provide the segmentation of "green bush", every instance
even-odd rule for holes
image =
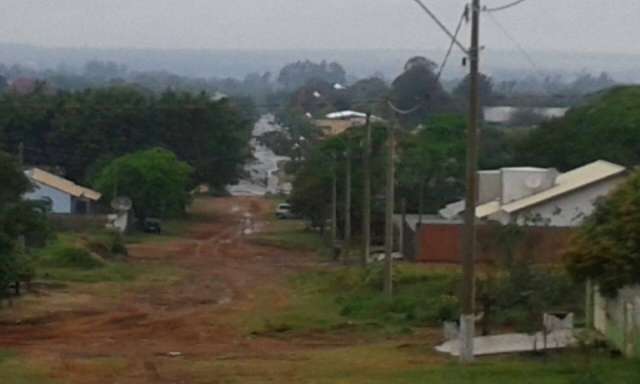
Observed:
[[[43,266],[53,268],[65,268],[72,269],[89,270],[101,268],[105,266],[104,261],[93,255],[87,249],[71,246],[60,246],[52,249],[41,261]]]
[[[114,259],[128,256],[128,251],[124,242],[124,240],[121,234],[117,232],[108,232],[108,233],[85,240],[87,249],[105,259]]]

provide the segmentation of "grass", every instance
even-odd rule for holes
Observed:
[[[382,269],[372,268],[365,271],[358,268],[330,269],[303,273],[290,280],[292,294],[287,307],[271,311],[263,309],[259,311],[260,315],[252,320],[253,334],[281,335],[310,332],[353,331],[378,334],[395,334],[410,333],[413,327],[439,326],[442,320],[457,316],[457,300],[453,294],[456,287],[457,275],[441,271],[431,271],[417,265],[403,264],[396,267],[395,283],[396,289],[394,300],[387,300],[382,294]]]
[[[328,250],[328,246],[326,240],[322,237],[320,233],[308,230],[303,222],[298,220],[273,220],[267,223],[267,230],[255,235],[253,238],[254,243],[290,250],[316,251],[320,254],[325,254]]]
[[[381,343],[332,348],[320,348],[292,355],[274,353],[271,357],[255,358],[249,356],[232,359],[181,362],[173,360],[166,363],[165,370],[188,372],[194,383],[209,383],[213,374],[220,383],[246,383],[285,382],[327,384],[423,384],[634,384],[640,382],[640,362],[611,358],[605,354],[595,354],[588,365],[586,356],[576,351],[551,354],[546,361],[539,357],[525,356],[494,357],[482,358],[470,366],[462,366],[457,362],[437,355],[429,349],[406,348],[396,342],[381,342]]]
[[[0,350],[0,383],[15,384],[53,384],[58,382],[48,378],[46,370],[33,363],[27,362],[18,356],[18,354],[12,351]]]

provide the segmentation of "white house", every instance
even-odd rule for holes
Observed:
[[[25,171],[25,174],[33,185],[33,190],[24,195],[25,200],[45,201],[50,204],[52,213],[61,214],[85,214],[93,211],[95,203],[101,198],[101,194],[95,191],[78,185],[69,180],[60,177],[38,168],[32,168]]]
[[[535,168],[531,167],[505,168],[498,170],[478,172],[478,204],[475,215],[480,219],[495,221],[505,224],[514,223],[521,224],[540,224],[558,227],[574,227],[580,225],[594,210],[596,200],[605,196],[625,180],[627,172],[624,167],[605,161],[598,161],[562,174],[554,169]],[[465,208],[464,202],[459,201],[449,205],[440,211],[440,215],[448,219],[458,218]]]

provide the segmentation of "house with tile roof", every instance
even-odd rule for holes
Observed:
[[[33,186],[33,190],[23,195],[25,200],[43,201],[49,204],[52,213],[59,214],[86,214],[95,212],[95,205],[102,197],[100,193],[85,187],[78,185],[71,181],[38,168],[26,169],[25,174],[31,182]]]

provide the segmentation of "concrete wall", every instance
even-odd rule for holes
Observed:
[[[31,181],[34,185],[34,190],[24,195],[24,199],[29,200],[42,200],[45,198],[51,199],[52,203],[52,213],[61,214],[69,214],[73,212],[72,207],[72,199],[70,195],[61,191],[39,183]]]
[[[575,227],[581,225],[584,219],[592,214],[595,208],[595,203],[598,199],[607,195],[626,179],[623,177],[617,177],[597,183],[566,195],[558,197],[552,200],[542,204],[534,206],[519,212],[515,216],[509,217],[503,216],[492,218],[504,223],[514,219],[518,224],[522,225],[530,222],[532,218],[539,218],[543,220],[545,225],[560,227]]]
[[[502,170],[502,204],[507,204],[525,197],[530,196],[549,189],[554,185],[558,172],[552,169],[516,169],[506,168]],[[534,180],[539,181],[536,186],[529,183]]]
[[[478,205],[482,204],[500,199],[502,191],[502,175],[501,171],[497,170],[495,171],[482,171],[478,172]]]
[[[593,293],[593,310],[594,328],[604,335],[612,345],[619,349],[626,357],[640,357],[640,286],[634,286],[621,290],[616,298],[608,298],[601,295],[596,287]]]

